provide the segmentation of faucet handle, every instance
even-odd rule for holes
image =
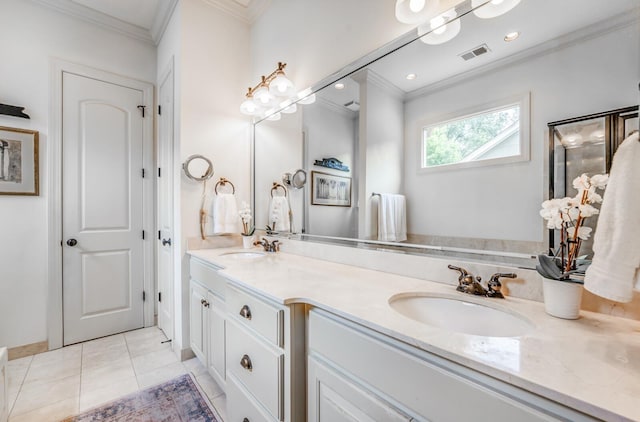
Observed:
[[[459,281],[461,281],[465,276],[469,275],[469,272],[465,269],[461,267],[454,266],[450,264],[449,263],[448,268],[454,270],[461,272],[460,273]]]
[[[513,273],[496,273],[491,276],[490,281],[495,280],[497,281],[500,278],[517,278],[517,274]]]
[[[507,278],[515,278],[518,276],[514,273],[494,273],[491,277],[488,283],[487,296],[490,297],[501,298],[505,298],[501,291],[502,285],[498,278],[502,277]]]

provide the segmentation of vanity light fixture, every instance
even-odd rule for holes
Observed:
[[[311,88],[307,88],[298,93],[297,98],[299,98],[298,103],[305,105],[311,104],[315,102],[316,100],[316,94],[312,92]]]
[[[515,31],[514,32],[510,32],[505,35],[504,37],[504,41],[506,42],[510,42],[515,40],[519,37],[520,33],[521,32]]]
[[[275,112],[280,109],[282,113],[295,113],[297,109],[296,102],[303,104],[310,104],[314,103],[316,99],[316,95],[312,92],[311,88],[307,88],[297,93],[293,84],[285,75],[284,70],[287,63],[278,62],[278,66],[272,73],[267,76],[261,76],[261,81],[253,88],[249,87],[246,96],[240,107],[240,111],[244,114],[270,120],[279,120],[281,116],[280,112]]]
[[[474,9],[473,12],[478,18],[487,19],[494,18],[506,13],[518,5],[521,0],[492,0],[484,4],[486,0],[472,0],[471,3]]]
[[[410,73],[406,75],[406,79],[409,80],[415,80],[417,77],[418,76],[414,73]]]
[[[397,20],[406,24],[418,24],[424,22],[434,15],[441,0],[397,0],[395,7],[395,15]]]
[[[339,82],[334,85],[334,88],[338,90],[341,90],[345,88],[345,84]]]
[[[451,9],[433,18],[428,22],[418,27],[418,34],[421,38],[419,39],[424,43],[432,45],[442,44],[452,39],[457,36],[461,29],[461,24],[459,19],[455,19],[457,16],[455,9]]]

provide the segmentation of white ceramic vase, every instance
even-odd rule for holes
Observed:
[[[560,318],[567,319],[578,319],[580,316],[579,312],[581,303],[583,289],[583,285],[580,283],[556,280],[555,279],[543,278],[543,291],[545,310],[549,315]]]
[[[252,234],[251,236],[241,235],[243,244],[243,248],[248,249],[253,247],[254,236]]]

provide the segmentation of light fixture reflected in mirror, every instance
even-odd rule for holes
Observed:
[[[315,95],[309,87],[297,94],[294,84],[285,76],[284,69],[287,63],[278,62],[278,66],[272,73],[267,76],[261,76],[261,81],[253,88],[249,87],[245,95],[246,99],[240,104],[240,110],[243,114],[271,120],[280,120],[280,113],[274,113],[280,108],[284,108],[283,113],[294,113],[297,109],[295,102],[300,102],[300,104],[311,104],[315,102]]]
[[[487,19],[494,18],[506,13],[515,7],[520,3],[520,0],[492,0],[483,5],[486,0],[472,0],[471,3],[474,9],[473,12],[478,18]]]
[[[433,18],[427,23],[418,27],[418,34],[421,38],[419,39],[424,43],[434,45],[441,44],[449,41],[459,34],[461,27],[460,19],[456,19],[457,15],[455,9],[451,9]]]
[[[397,20],[406,24],[419,24],[429,19],[437,10],[440,0],[396,0],[395,15]]]

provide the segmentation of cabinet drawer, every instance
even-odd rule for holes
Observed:
[[[232,320],[227,320],[227,371],[234,375],[246,388],[268,411],[274,417],[278,420],[283,420],[283,386],[284,354],[278,349],[264,342]]]
[[[190,263],[190,278],[197,281],[211,291],[223,299],[225,296],[225,291],[226,279],[218,274],[217,270],[209,266],[194,258],[191,258]]]
[[[350,374],[381,392],[389,401],[401,404],[410,413],[414,413],[419,419],[460,421],[465,420],[545,421],[562,419],[585,420],[585,415],[574,412],[557,404],[519,389],[497,381],[455,364],[417,350],[415,354],[408,352],[411,348],[396,341],[342,320],[325,313],[312,310],[309,316],[309,348],[312,356],[318,354],[329,361],[346,374]]]
[[[230,375],[227,381],[227,388],[226,392],[227,400],[227,422],[275,422],[276,420],[269,416],[262,410],[260,405],[253,400],[248,393],[246,393],[234,376]]]
[[[264,337],[273,344],[282,347],[283,345],[283,310],[277,308],[256,297],[229,285],[227,287],[226,300],[228,313],[243,325],[252,329]]]

